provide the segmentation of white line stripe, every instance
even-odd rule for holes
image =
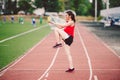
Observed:
[[[90,73],[89,80],[92,80],[92,76],[93,74],[92,70],[92,66],[90,58],[88,54],[88,51],[86,47],[82,37],[81,36],[80,32],[79,31],[77,27],[77,30],[79,37],[84,49],[88,62],[89,67],[90,69]]]
[[[111,48],[109,48],[111,47],[107,45],[103,40],[93,33],[90,33],[97,39],[107,48],[116,56],[119,58],[120,58],[120,56]]]
[[[46,70],[44,69],[9,69],[13,71],[15,70],[16,71],[31,71],[34,70],[32,71],[37,70]],[[119,71],[120,69],[93,69],[91,70],[98,71]],[[50,69],[53,70],[62,70],[63,71],[65,69]],[[90,70],[86,68],[87,69],[75,69],[78,70]]]
[[[98,78],[95,74],[94,76],[94,80],[98,80]]]
[[[4,70],[0,72],[0,76],[2,76],[8,69],[12,67],[20,61],[32,51],[45,40],[48,36],[49,35],[46,36],[37,44],[27,52],[26,51],[25,55],[23,55],[18,59],[13,62],[12,61],[9,65],[11,66],[8,66],[5,70],[3,67]],[[12,65],[10,65],[11,63]],[[12,63],[13,63],[14,64],[12,64]]]
[[[105,44],[105,48],[106,46],[112,53],[113,51],[113,54],[117,56],[119,58],[120,58],[120,54],[119,56],[111,47],[106,44],[103,40],[93,33],[91,34],[96,37],[96,39],[100,40],[101,41],[104,46]],[[84,26],[84,25],[83,24],[83,26]]]
[[[0,43],[10,40],[15,38],[26,34],[34,31],[42,28],[48,26],[46,25],[39,27],[25,32],[21,33],[11,37],[1,40]]]
[[[50,65],[46,70],[41,76],[38,80],[40,80],[46,75],[53,65],[55,61],[57,56],[60,49],[59,47],[56,52]]]
[[[47,78],[49,75],[49,73],[47,73],[45,77]]]

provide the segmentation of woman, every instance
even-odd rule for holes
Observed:
[[[73,63],[70,50],[70,45],[72,44],[74,36],[74,31],[75,23],[76,19],[75,21],[75,16],[73,12],[71,11],[67,11],[66,14],[66,19],[67,23],[65,24],[60,24],[52,22],[49,22],[57,26],[55,29],[55,34],[57,39],[59,40],[59,37],[61,37],[65,44],[64,45],[65,50],[68,57],[69,65],[69,69],[65,71],[67,72],[71,72],[74,71]]]

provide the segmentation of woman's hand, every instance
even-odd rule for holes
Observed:
[[[56,24],[54,22],[50,21],[47,23]]]

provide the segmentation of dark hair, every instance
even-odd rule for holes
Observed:
[[[72,11],[68,11],[66,12],[70,17],[71,15],[71,19],[75,22],[76,22],[74,13]]]

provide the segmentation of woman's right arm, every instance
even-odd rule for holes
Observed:
[[[64,27],[73,25],[75,23],[72,21],[67,22],[69,23],[62,24],[51,22],[49,22],[55,25],[59,28],[64,28]]]

